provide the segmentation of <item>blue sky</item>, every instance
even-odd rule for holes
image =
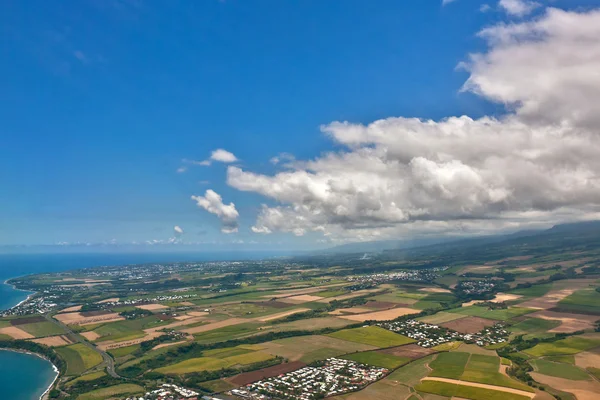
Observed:
[[[362,124],[389,117],[402,116],[438,120],[450,116],[499,116],[505,113],[505,105],[473,92],[459,92],[470,72],[455,67],[472,53],[486,52],[490,44],[476,34],[485,27],[516,20],[492,1],[458,0],[443,6],[441,1],[195,1],[90,0],[58,2],[3,2],[0,8],[2,30],[0,76],[0,244],[40,244],[117,241],[121,243],[166,240],[174,236],[173,226],[180,226],[185,233],[176,238],[187,242],[257,242],[262,246],[313,247],[325,241],[317,228],[298,236],[288,229],[265,235],[251,231],[263,204],[273,208],[287,200],[227,183],[228,167],[234,164],[245,171],[272,177],[282,169],[268,160],[281,153],[292,153],[297,160],[315,160],[327,152],[347,152],[347,144],[334,141],[319,128],[336,120]],[[223,234],[218,216],[197,206],[191,195],[203,196],[208,188],[219,194],[225,204],[234,203],[239,216],[237,233]],[[214,162],[209,166],[192,165],[181,160],[206,160],[215,149],[225,149],[238,157],[235,163]],[[543,5],[529,15],[520,17],[515,23],[545,13]],[[553,7],[576,7],[572,2],[554,1]],[[577,2],[576,6],[588,10],[593,2]],[[483,4],[491,6],[487,12],[480,11]]]

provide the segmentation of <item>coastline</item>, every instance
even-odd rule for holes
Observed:
[[[51,364],[53,369],[55,373],[55,377],[39,398],[39,400],[48,400],[50,391],[60,376],[60,372],[56,365],[52,363],[49,359],[44,356],[40,354],[28,351],[16,349],[6,348],[0,348],[0,351],[10,351],[23,354],[27,354],[39,357],[47,361]],[[8,283],[9,280],[16,278],[19,276],[6,279],[3,283],[8,286],[12,287],[13,290],[18,291],[29,292],[26,299],[23,300],[7,309],[8,310],[19,306],[24,303],[28,301],[38,293],[17,288],[14,284]],[[0,310],[1,312],[6,310]]]
[[[39,400],[48,400],[49,398],[48,396],[50,391],[60,376],[60,372],[56,365],[52,363],[49,359],[40,354],[24,350],[17,349],[11,348],[6,348],[0,347],[0,351],[9,351],[17,353],[32,355],[40,358],[45,360],[51,364],[53,369],[55,373],[55,377],[49,385],[41,395],[40,394]]]

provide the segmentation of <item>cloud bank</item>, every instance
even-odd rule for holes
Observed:
[[[506,106],[509,112],[501,118],[486,117],[474,119],[467,116],[449,117],[438,121],[399,117],[378,120],[366,125],[344,122],[332,122],[321,127],[322,132],[345,149],[306,161],[293,160],[281,171],[272,175],[252,173],[233,165],[227,168],[227,184],[241,191],[258,193],[272,202],[263,206],[251,231],[258,233],[288,232],[299,235],[318,231],[334,240],[370,240],[412,233],[477,232],[546,222],[599,217],[600,192],[600,11],[571,12],[550,8],[536,20],[492,26],[478,33],[488,44],[487,52],[470,55],[462,66],[471,74],[462,89]]]

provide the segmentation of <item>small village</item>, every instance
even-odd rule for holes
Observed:
[[[390,370],[358,363],[353,361],[335,358],[329,358],[317,366],[310,366],[275,377],[255,382],[238,389],[231,390],[228,394],[247,399],[261,399],[282,398],[298,400],[313,400],[357,390],[384,377]]]
[[[440,276],[436,273],[447,270],[450,267],[441,267],[437,268],[433,268],[425,270],[419,270],[401,271],[390,273],[380,273],[348,277],[347,280],[352,282],[363,283],[376,284],[393,281],[431,281]]]
[[[479,295],[487,293],[492,292],[496,284],[489,280],[465,280],[458,283],[456,290],[463,293],[467,295]]]
[[[170,384],[162,384],[161,388],[148,392],[143,396],[139,396],[129,397],[125,400],[197,400],[199,397],[199,393],[195,391],[184,388],[176,385]]]
[[[411,338],[417,340],[417,345],[427,348],[433,347],[447,342],[456,341],[463,341],[467,343],[474,343],[480,346],[484,346],[506,342],[509,334],[504,324],[498,323],[490,327],[485,328],[478,332],[473,334],[467,333],[461,333],[436,325],[426,323],[411,319],[406,321],[378,323],[378,326],[396,333],[402,334]]]

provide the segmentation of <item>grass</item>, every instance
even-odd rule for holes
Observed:
[[[304,362],[309,363],[316,360],[324,359],[358,351],[374,350],[373,346],[357,343],[320,335],[312,335],[310,336],[304,336],[281,339],[261,344],[259,348],[269,353],[293,360],[299,359]]]
[[[457,313],[441,312],[436,313],[436,314],[418,318],[417,319],[425,323],[434,324],[440,324],[463,318],[466,318],[466,316]]]
[[[65,334],[65,331],[59,326],[51,322],[47,321],[38,322],[27,324],[17,326],[24,331],[29,333],[37,338],[42,337],[52,336]]]
[[[349,360],[355,361],[360,363],[390,369],[395,369],[411,361],[411,359],[406,357],[400,357],[375,351],[369,351],[367,352],[363,352],[350,354],[342,357],[343,358]]]
[[[433,370],[431,376],[453,379],[460,379],[465,369],[465,367],[469,359],[469,353],[459,352],[449,352],[447,353],[440,353],[430,364],[430,366]]]
[[[376,326],[368,326],[359,328],[342,330],[328,335],[327,336],[335,338],[369,345],[381,348],[384,348],[398,346],[414,342],[414,340],[407,337]]]
[[[600,345],[600,339],[590,339],[574,336],[572,336],[565,339],[549,343],[541,343],[529,349],[524,350],[525,353],[535,357],[576,354],[582,351],[591,349]]]
[[[236,388],[237,386],[229,383],[226,381],[221,379],[217,379],[215,380],[209,381],[201,383],[201,386],[215,393],[227,391]]]
[[[515,334],[529,334],[536,333],[545,332],[558,326],[562,323],[558,320],[550,320],[538,318],[529,318],[508,328],[508,330]]]
[[[438,351],[450,351],[459,348],[462,343],[463,342],[448,342],[432,347],[433,350]]]
[[[429,374],[429,370],[426,364],[430,364],[435,355],[431,355],[412,362],[399,368],[384,379],[400,382],[409,386],[413,386],[419,383],[421,379]]]
[[[339,290],[331,289],[333,290],[328,290],[316,293],[313,295],[326,298],[340,296],[348,293],[350,293],[345,290]]]
[[[132,384],[121,384],[119,385],[112,386],[105,388],[99,389],[86,393],[82,394],[77,397],[77,400],[102,400],[115,397],[123,397],[123,395],[141,394],[145,392],[144,388],[138,385]]]
[[[95,372],[83,375],[68,382],[66,384],[67,387],[71,386],[77,382],[82,381],[91,381],[102,377],[106,375],[107,374],[103,371],[99,371]]]
[[[195,358],[187,360],[171,365],[156,369],[157,372],[168,374],[183,374],[201,371],[219,370],[219,369],[232,367],[236,365],[246,365],[268,360],[273,358],[273,356],[265,352],[256,351],[223,358],[205,357]]]
[[[258,328],[263,325],[256,323],[244,323],[240,324],[228,326],[201,333],[195,334],[196,342],[203,344],[225,341],[251,335],[259,332]]]
[[[590,367],[589,368],[588,366],[587,371],[592,374],[595,378],[600,380],[600,368]]]
[[[216,349],[203,352],[203,355],[207,357],[221,358],[225,358],[249,353],[253,351],[253,350],[241,347],[229,347],[231,348]]]
[[[112,356],[116,358],[123,357],[132,353],[141,347],[140,346],[139,344],[129,346],[112,349],[108,351]]]
[[[575,360],[574,355],[560,355],[556,356],[550,356],[545,358],[546,360],[555,362],[571,364],[571,365],[575,365]]]
[[[496,356],[492,356],[476,354],[472,354],[463,374],[460,379],[466,381],[488,384],[498,386],[506,387],[528,391],[533,391],[530,387],[519,382],[504,375],[499,372],[500,358]]]
[[[552,287],[552,283],[547,283],[549,284],[534,285],[528,288],[515,289],[508,292],[508,293],[519,295],[526,297],[541,297],[548,293]]]
[[[505,392],[481,388],[472,387],[464,385],[460,385],[443,382],[429,381],[425,381],[415,387],[416,390],[422,392],[435,394],[447,397],[453,397],[477,400],[529,400],[530,398],[526,396]]]
[[[0,334],[0,340],[13,340],[12,336],[4,334]]]
[[[593,314],[597,315],[600,313],[598,309],[598,304],[600,301],[600,293],[593,289],[583,289],[575,292],[565,298],[558,303],[558,307],[563,311],[573,312],[576,313]]]
[[[518,307],[511,307],[507,309],[502,309],[490,310],[486,307],[476,306],[470,306],[468,307],[463,307],[450,310],[448,311],[451,312],[466,315],[496,320],[500,320],[504,321],[509,319],[523,315],[536,311],[535,309],[526,308]]]
[[[101,336],[97,341],[111,340],[117,341],[130,340],[145,336],[143,329],[154,327],[166,324],[167,323],[154,316],[150,316],[138,319],[121,321],[105,324],[95,329],[95,332]]]
[[[102,356],[95,351],[80,343],[54,349],[67,363],[67,368],[66,375],[79,375],[102,362]]]
[[[572,365],[554,362],[543,359],[538,359],[530,362],[535,369],[540,373],[545,375],[557,377],[572,380],[590,380],[590,376],[583,370]]]

